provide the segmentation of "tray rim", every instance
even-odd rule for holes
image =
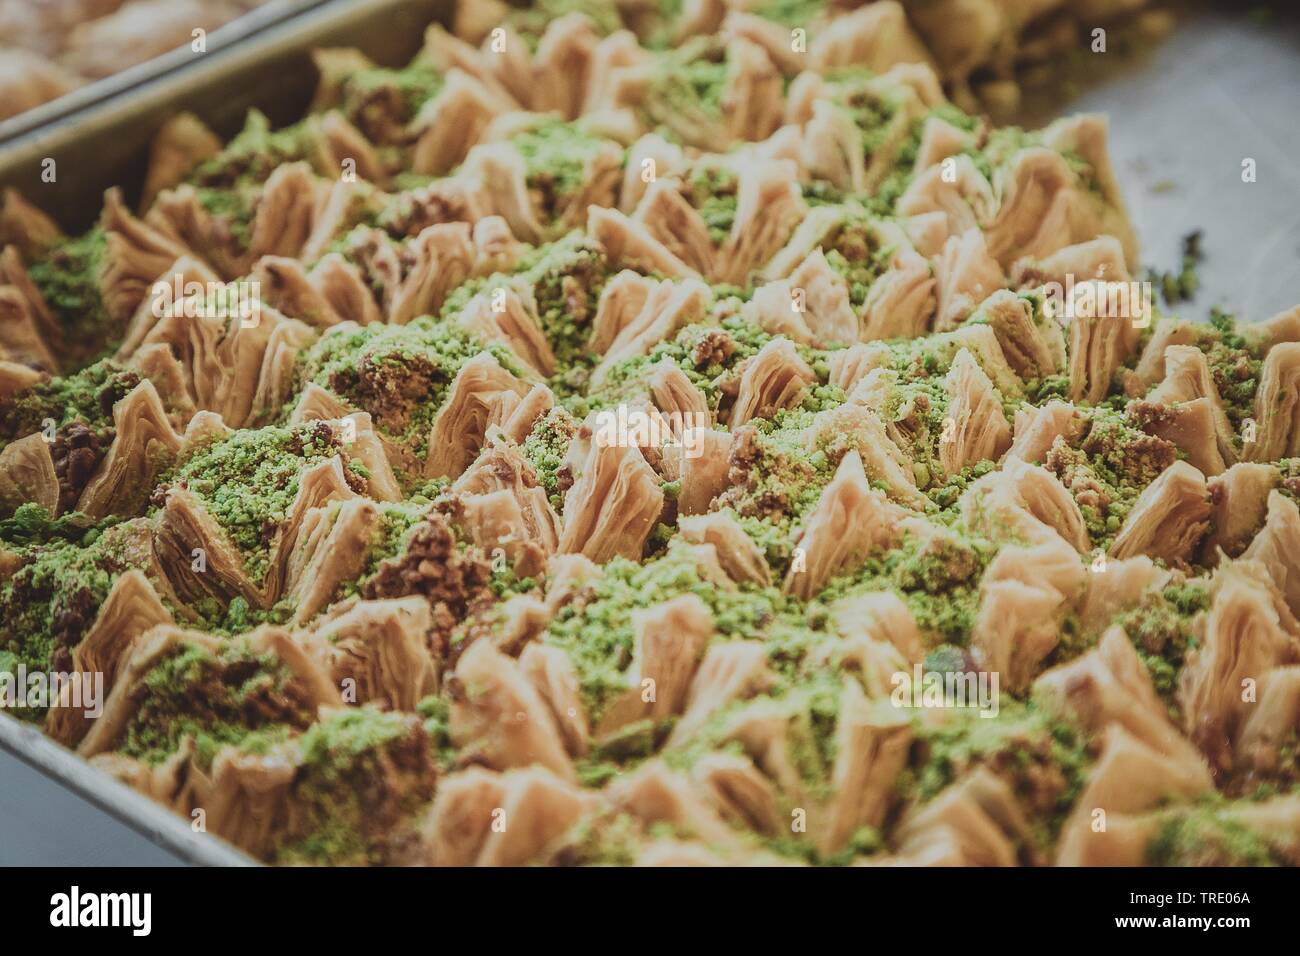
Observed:
[[[138,87],[176,71],[184,69],[194,61],[194,56],[184,44],[143,62],[90,82],[71,91],[0,122],[0,146],[38,131],[43,127],[117,97],[127,95]],[[245,12],[208,33],[208,55],[244,41],[263,30],[332,1],[328,0],[271,0]]]
[[[125,825],[186,863],[203,866],[258,866],[263,865],[216,835],[193,830],[183,818],[99,769],[71,750],[44,734],[40,726],[24,722],[0,710],[0,749],[57,783],[106,815]]]
[[[143,117],[156,117],[155,132],[163,117],[187,109],[206,121],[214,119],[188,102],[219,89],[227,78],[278,60],[306,54],[313,46],[337,44],[328,35],[382,22],[386,16],[409,15],[425,19],[425,23],[449,23],[458,0],[309,0],[310,4],[235,42],[218,46],[197,59],[181,49],[183,63],[140,80],[128,90],[62,113],[43,123],[9,137],[0,136],[0,189],[12,187],[36,206],[53,215],[69,233],[79,233],[90,223],[71,224],[29,192],[32,177],[44,158],[93,144],[96,137],[110,137],[115,129],[129,128]],[[137,161],[142,167],[147,161],[147,144],[142,145]]]

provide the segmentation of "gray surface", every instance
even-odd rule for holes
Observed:
[[[94,811],[79,796],[57,784],[19,759],[0,750],[0,866],[31,865],[66,866],[182,866],[178,857],[143,838],[134,830],[110,816]]]
[[[1112,156],[1141,244],[1143,262],[1161,270],[1179,268],[1182,235],[1202,228],[1205,259],[1198,270],[1202,288],[1193,301],[1175,309],[1190,318],[1204,317],[1212,305],[1224,306],[1246,320],[1259,320],[1300,303],[1300,16],[1276,13],[1264,24],[1256,24],[1242,12],[1208,12],[1190,17],[1140,64],[1095,87],[1069,105],[1069,110],[1106,112],[1110,115]],[[1245,156],[1257,160],[1257,182],[1242,183],[1240,164]]]
[[[0,715],[0,863],[38,865],[132,866],[189,863],[219,866],[247,865],[255,862],[222,841],[193,830],[187,821],[117,780],[112,779],[42,733],[40,727]]]

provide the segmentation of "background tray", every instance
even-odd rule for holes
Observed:
[[[293,16],[310,7],[319,5],[326,0],[271,0],[210,32],[207,37],[207,54],[195,54],[187,46],[183,46],[99,80],[93,81],[51,101],[0,122],[0,143],[26,134],[58,119],[124,93],[136,86],[191,63],[197,56],[206,55],[241,41],[272,24]]]
[[[1249,4],[1216,4],[1188,11],[1171,37],[1134,62],[1093,83],[1082,96],[1066,105],[1069,111],[1100,111],[1110,115],[1112,157],[1141,245],[1143,264],[1177,272],[1181,263],[1181,236],[1201,228],[1205,258],[1198,271],[1202,286],[1193,301],[1171,309],[1188,318],[1205,318],[1211,306],[1223,306],[1245,320],[1261,320],[1300,303],[1300,9],[1281,3],[1263,16],[1249,16]],[[1257,182],[1242,183],[1240,165],[1246,156],[1257,160]],[[1109,68],[1102,55],[1095,66]]]
[[[97,218],[106,188],[122,186],[132,206],[140,193],[151,138],[166,119],[184,109],[196,114],[225,139],[240,130],[249,107],[258,107],[278,126],[304,114],[317,81],[309,50],[320,45],[357,47],[381,65],[403,65],[419,50],[425,27],[435,19],[448,20],[455,0],[331,0],[311,5],[296,15],[195,58],[185,50],[182,64],[144,80],[122,93],[0,142],[0,186],[12,186],[71,231],[82,231]],[[56,182],[46,183],[41,180],[42,164],[48,157],[56,162]]]

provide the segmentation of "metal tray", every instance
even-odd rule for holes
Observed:
[[[294,120],[306,110],[317,76],[309,54],[315,46],[357,47],[381,65],[403,66],[419,49],[426,25],[436,20],[448,23],[454,0],[329,0],[267,26],[236,44],[226,43],[202,57],[135,83],[124,94],[96,102],[0,143],[0,186],[13,186],[71,230],[82,230],[98,216],[104,190],[118,184],[133,201],[143,180],[150,140],[166,118],[184,109],[195,113],[224,137],[238,131],[249,108],[261,108],[276,124]],[[255,865],[255,861],[220,840],[191,830],[187,822],[98,770],[30,725],[0,711],[0,866],[20,864],[138,864]],[[56,160],[57,180],[41,183],[41,163],[46,157]]]
[[[182,46],[104,78],[90,82],[62,96],[0,122],[0,143],[23,135],[67,115],[87,108],[106,99],[123,94],[138,85],[189,64],[197,56],[186,46]],[[239,16],[211,32],[206,39],[209,53],[241,41],[275,23],[297,14],[310,7],[321,4],[325,0],[272,0]]]
[[[186,821],[131,788],[110,777],[42,733],[40,728],[0,713],[0,865],[162,865],[247,866],[259,864],[222,840],[192,830]]]
[[[1119,70],[1064,107],[1110,112],[1113,156],[1149,264],[1177,267],[1179,236],[1197,227],[1206,229],[1202,288],[1187,315],[1219,303],[1241,309],[1244,318],[1258,319],[1300,301],[1300,127],[1293,118],[1300,91],[1300,24],[1285,15],[1265,29],[1238,15],[1211,12],[1192,16],[1137,69]],[[0,186],[14,186],[73,231],[89,225],[100,209],[104,189],[120,184],[133,199],[142,180],[148,144],[159,125],[174,112],[190,109],[225,137],[238,130],[249,107],[261,108],[277,125],[299,117],[309,100],[316,76],[307,52],[314,46],[357,46],[381,64],[400,65],[416,53],[427,23],[448,20],[453,0],[333,0],[133,87],[122,97],[101,101],[0,145]],[[20,809],[30,819],[75,795],[78,813],[99,823],[96,833],[127,824],[138,837],[127,860],[158,862],[146,853],[157,844],[175,861],[219,865],[252,862],[220,841],[192,833],[187,823],[106,776],[32,728],[0,712],[0,812],[12,801],[5,789],[14,767],[35,767],[34,792]],[[49,858],[49,839],[72,845],[78,831],[65,818],[46,828],[51,835],[36,862]],[[1243,190],[1238,172],[1244,155],[1258,159],[1260,180]],[[40,182],[41,161],[54,158],[60,175],[56,183]],[[6,851],[5,818],[0,815],[0,864],[16,862]]]
[[[425,26],[434,21],[449,22],[454,0],[329,0],[315,3],[291,17],[270,24],[235,43],[227,43],[197,59],[181,50],[184,63],[136,84],[122,94],[56,117],[38,127],[0,143],[0,186],[13,187],[71,231],[82,231],[97,218],[106,188],[120,185],[133,205],[140,192],[151,138],[166,119],[180,111],[192,111],[224,138],[238,132],[250,107],[260,108],[277,126],[299,118],[305,111],[315,86],[316,71],[309,54],[313,46],[357,47],[381,65],[403,65],[419,50]],[[55,161],[56,181],[42,182],[42,163],[49,158]]]
[[[1279,3],[1269,6],[1199,3],[1185,10],[1174,33],[1123,67],[1097,56],[1083,95],[1065,104],[1065,111],[1093,111],[1109,114],[1111,157],[1139,240],[1143,265],[1179,270],[1182,236],[1203,229],[1200,288],[1192,301],[1169,309],[1187,319],[1205,319],[1211,306],[1221,306],[1246,321],[1260,321],[1300,303],[1300,126],[1296,112],[1300,97],[1300,6]],[[1241,164],[1246,157],[1257,161],[1257,182],[1243,183]]]

